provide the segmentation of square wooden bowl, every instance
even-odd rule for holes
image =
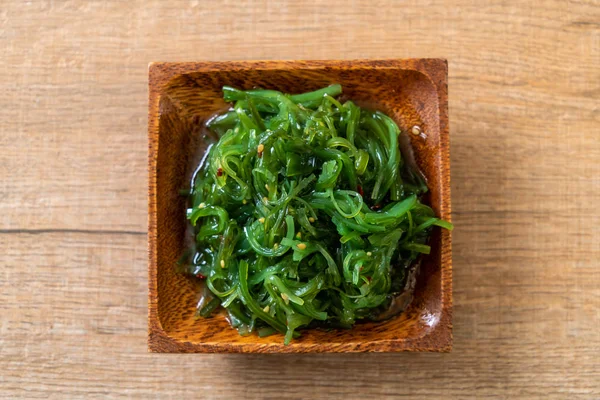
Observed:
[[[244,89],[259,87],[294,93],[309,91],[334,83],[341,83],[345,96],[361,104],[378,108],[394,118],[403,131],[409,131],[415,125],[422,127],[426,139],[411,136],[417,162],[427,177],[430,190],[428,201],[437,215],[446,220],[451,219],[447,87],[447,61],[439,59],[408,59],[404,60],[207,62],[191,63],[151,63],[149,70],[149,352],[246,352],[251,353],[449,351],[452,345],[452,286],[451,235],[449,231],[434,229],[431,239],[431,254],[424,258],[418,278],[413,302],[404,313],[389,321],[360,323],[350,330],[305,330],[300,338],[285,347],[282,335],[260,338],[255,334],[242,337],[221,317],[206,319],[194,317],[199,296],[196,282],[175,272],[174,264],[183,252],[185,225],[185,200],[177,192],[189,183],[189,169],[198,149],[204,148],[198,134],[200,125],[211,115],[227,106],[222,99],[222,86],[228,85]]]

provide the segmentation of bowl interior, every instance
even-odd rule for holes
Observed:
[[[162,89],[159,100],[158,143],[156,181],[157,316],[164,332],[174,340],[211,346],[226,343],[231,346],[252,343],[263,345],[281,344],[283,339],[280,334],[261,339],[256,335],[242,337],[220,316],[207,319],[195,317],[199,289],[196,280],[176,273],[174,265],[182,253],[187,222],[184,217],[185,199],[178,194],[179,189],[188,187],[191,169],[206,147],[199,135],[202,123],[216,112],[229,107],[222,99],[222,86],[228,85],[244,89],[258,87],[296,93],[312,90],[334,83],[341,83],[345,96],[364,106],[380,109],[394,118],[403,131],[409,131],[415,125],[419,125],[426,135],[426,139],[410,135],[418,163],[428,179],[430,204],[439,216],[442,205],[442,187],[439,101],[436,87],[427,75],[415,70],[392,68],[383,69],[322,67],[310,69],[283,68],[279,69],[250,68],[246,69],[201,71],[175,75]],[[410,341],[423,337],[436,327],[442,312],[442,235],[436,227],[431,238],[431,254],[423,259],[413,302],[403,314],[388,321],[359,323],[352,330],[307,330],[290,345],[308,348],[325,344],[344,344],[353,343],[357,346],[380,341]]]

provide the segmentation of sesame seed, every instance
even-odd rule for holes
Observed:
[[[308,218],[309,222],[314,223],[315,222],[315,218],[314,217],[310,217]]]
[[[199,208],[201,209],[206,207],[206,204],[203,202],[199,204],[198,208]]]
[[[296,238],[300,239],[302,235],[301,232],[299,232],[296,234]]]
[[[265,184],[265,187],[268,192],[270,189],[268,184]]]
[[[370,251],[365,254],[370,257],[371,255],[372,257],[372,251],[371,253]]]
[[[264,307],[263,310],[265,313],[268,313],[270,309],[270,306],[268,305]]]
[[[243,199],[242,202],[245,206],[247,204],[247,200],[245,199]]]
[[[281,296],[284,301],[286,305],[289,304],[289,296],[287,294],[283,293],[281,293]]]
[[[274,249],[278,249],[279,247],[279,243],[275,243],[273,246]]]
[[[420,135],[421,131],[421,128],[419,126],[415,125],[416,126],[413,126],[411,131],[413,135],[416,135],[414,136]]]
[[[223,260],[221,260],[220,263],[221,268],[225,268],[225,261]]]
[[[305,250],[307,247],[307,245],[303,243],[299,243],[298,245],[297,243],[297,248],[301,250]]]
[[[258,219],[259,222],[263,224],[265,223],[265,219],[266,218],[262,217]]]
[[[263,144],[259,144],[257,148],[257,152],[260,153],[262,153],[264,150],[264,146]]]

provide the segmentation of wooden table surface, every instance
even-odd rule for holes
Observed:
[[[131,397],[142,398],[384,398],[600,398],[600,384],[600,2],[596,0],[489,1],[461,0],[268,2],[264,1],[4,1],[0,12],[0,397]],[[451,354],[261,355],[171,355],[147,353],[147,168],[147,66],[150,61],[273,59],[400,58],[404,57],[439,57],[448,58],[454,239],[454,348]]]

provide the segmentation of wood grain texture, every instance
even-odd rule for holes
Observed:
[[[165,397],[351,398],[384,397],[477,399],[481,398],[600,398],[600,231],[600,142],[599,138],[600,59],[600,5],[597,0],[487,1],[321,1],[295,2],[199,1],[57,2],[43,1],[4,1],[0,9],[0,231],[0,394],[4,398]],[[147,315],[146,181],[147,145],[147,63],[153,60],[186,61],[210,60],[400,58],[439,57],[448,59],[453,214],[454,352],[447,354],[300,355],[159,355],[146,353]]]
[[[407,132],[417,125],[425,132],[427,139],[410,137],[419,168],[426,176],[429,188],[427,198],[436,215],[447,221],[451,221],[447,84],[447,61],[440,59],[415,59],[387,60],[319,61],[265,61],[193,63],[153,63],[149,69],[149,307],[148,342],[150,350],[156,352],[233,352],[260,353],[450,351],[452,346],[452,280],[451,231],[434,229],[430,242],[431,252],[421,263],[412,304],[400,315],[387,321],[356,324],[351,330],[305,330],[300,338],[285,346],[281,334],[261,338],[256,335],[241,336],[221,317],[206,319],[195,317],[200,290],[195,279],[176,273],[174,266],[185,250],[185,234],[188,224],[184,218],[186,205],[178,191],[190,182],[185,170],[193,171],[204,152],[198,152],[198,147],[206,149],[200,130],[204,123],[227,106],[223,100],[222,87],[226,85],[246,89],[261,87],[278,90],[285,93],[300,93],[318,89],[333,83],[341,84],[346,97],[360,104],[365,102],[393,117],[402,131]]]

